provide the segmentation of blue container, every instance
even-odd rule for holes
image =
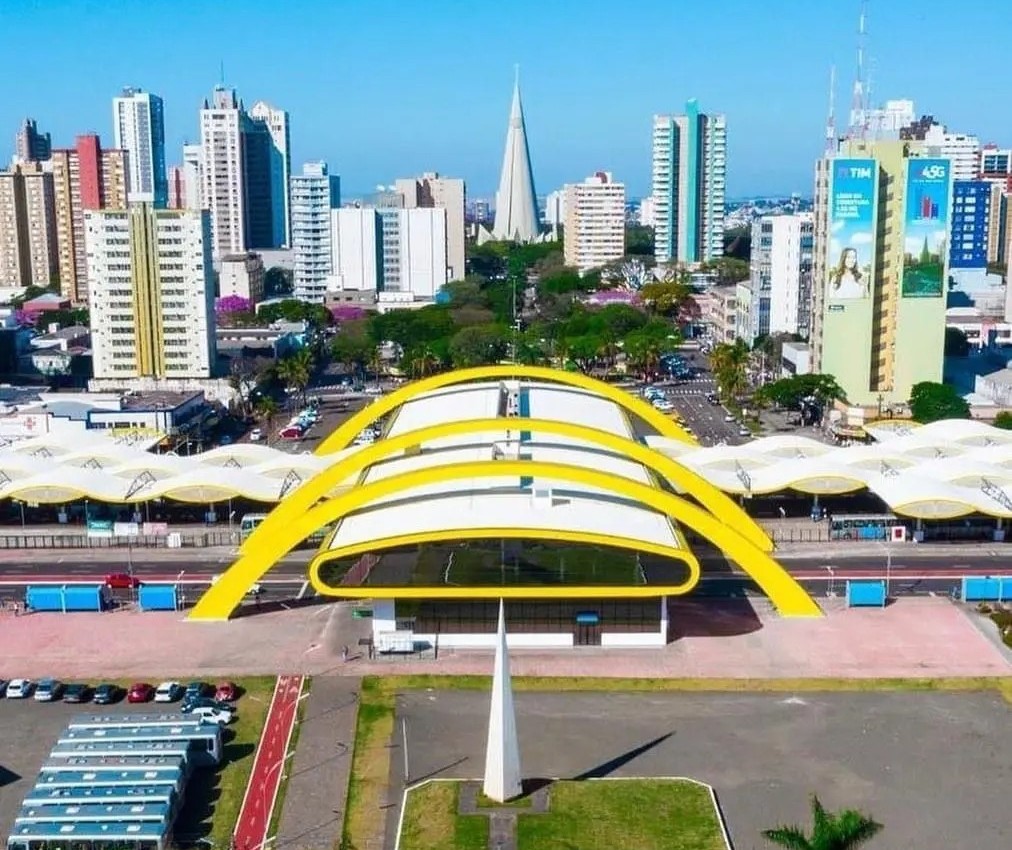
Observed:
[[[876,581],[847,581],[847,601],[848,607],[884,607],[887,599],[886,589],[884,580]]]
[[[142,584],[139,589],[138,602],[141,611],[163,610],[174,611],[179,609],[178,588],[173,584]]]

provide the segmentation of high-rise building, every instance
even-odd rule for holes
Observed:
[[[212,231],[212,249],[216,257],[226,254],[245,253],[247,246],[246,234],[247,220],[244,172],[243,139],[245,128],[245,114],[234,90],[218,86],[214,90],[210,103],[205,99],[201,113],[200,176],[202,188],[202,207],[209,211]]]
[[[165,151],[163,102],[159,96],[130,87],[124,89],[121,95],[113,99],[114,147],[128,151],[128,199],[130,203],[150,203],[161,209],[167,205],[168,197]]]
[[[17,132],[15,146],[15,155],[18,160],[25,162],[39,162],[49,160],[51,153],[51,137],[49,133],[39,133],[35,119],[26,118]]]
[[[208,209],[203,196],[203,184],[201,179],[202,153],[201,144],[183,144],[183,164],[182,164],[184,208],[192,210]]]
[[[273,194],[273,178],[271,165],[273,154],[273,141],[265,123],[251,120],[244,114],[242,118],[242,178],[244,183],[245,225],[245,243],[248,248],[269,249],[281,244],[275,240],[275,204]]]
[[[763,216],[752,222],[750,270],[749,280],[745,285],[749,295],[745,299],[739,290],[739,305],[748,304],[749,321],[739,329],[739,336],[751,344],[759,337],[774,334],[798,334],[805,337],[809,334],[813,253],[813,215],[808,213]]]
[[[812,347],[814,371],[835,376],[851,404],[869,406],[907,402],[913,383],[942,380],[951,188],[951,165],[949,160],[923,157],[923,143],[910,140],[851,140],[843,142],[837,155],[821,159],[816,168]]]
[[[999,185],[1005,193],[1012,192],[1012,149],[1000,149],[993,145],[988,145],[981,148],[979,164],[979,178],[988,182]]]
[[[549,193],[545,198],[544,214],[543,218],[544,224],[550,228],[556,228],[565,224],[566,208],[566,191],[564,186],[562,189],[555,190]]]
[[[980,164],[981,144],[976,136],[949,132],[944,125],[938,123],[933,116],[923,116],[919,120],[903,128],[900,133],[900,139],[923,141],[923,155],[949,159],[951,163],[953,180],[975,180],[978,176]]]
[[[255,305],[264,299],[264,281],[265,271],[262,257],[253,251],[245,254],[225,255],[219,262],[219,297],[224,298],[233,296],[243,298]]]
[[[993,185],[985,181],[955,179],[952,188],[952,211],[950,231],[951,237],[949,248],[949,271],[954,274],[961,270],[978,270],[982,272],[987,268],[989,249],[988,242],[992,212],[991,201]],[[993,213],[1000,218],[1000,207]]]
[[[500,182],[495,201],[495,219],[491,236],[496,239],[526,243],[534,241],[540,236],[539,216],[518,78],[514,88]]]
[[[441,208],[446,210],[446,221],[448,272],[448,280],[462,280],[465,276],[465,215],[466,193],[463,179],[442,177],[436,172],[427,172],[418,178],[396,179],[395,190],[403,199],[402,206],[406,208]]]
[[[340,208],[340,177],[329,174],[326,162],[311,162],[304,165],[301,175],[293,175],[291,180],[292,244],[294,260],[294,294],[296,298],[322,304],[327,290],[327,280],[334,272],[332,259],[331,230],[331,211]]]
[[[207,212],[163,210],[142,203],[123,210],[87,211],[85,219],[94,376],[98,379],[169,378],[211,378],[216,360],[213,275],[210,248],[210,227]]]
[[[0,285],[48,287],[54,279],[58,270],[53,176],[36,161],[14,162],[9,170],[0,172]]]
[[[648,227],[653,228],[655,225],[655,203],[652,196],[647,196],[640,200],[638,211],[638,224],[643,227]]]
[[[625,251],[625,186],[615,182],[610,172],[597,172],[582,183],[565,185],[564,253],[565,264],[578,269],[581,274],[621,258]]]
[[[119,149],[103,149],[99,137],[94,134],[84,134],[77,137],[73,149],[53,149],[51,161],[53,180],[59,275],[62,294],[74,302],[83,303],[88,299],[87,278],[87,263],[84,219],[86,210],[98,210],[106,208],[125,209],[128,202],[127,172],[128,153]]]
[[[289,115],[286,111],[275,108],[263,101],[256,101],[248,114],[252,120],[263,125],[270,139],[268,150],[268,175],[270,198],[270,244],[256,245],[256,247],[271,248],[292,245],[290,194],[290,181],[291,173]]]
[[[652,195],[654,203],[655,256],[658,263],[698,264],[723,256],[726,161],[726,124],[724,115],[708,115],[700,112],[696,100],[689,100],[684,115],[659,115],[654,117],[652,144]]]
[[[446,210],[442,208],[344,208],[332,211],[332,228],[333,264],[336,288],[350,290],[375,290],[380,301],[410,302],[418,300],[431,300],[448,281],[446,250]]]
[[[869,140],[894,140],[900,138],[900,132],[916,122],[915,104],[912,100],[903,99],[885,101],[884,107],[860,110],[858,115],[852,111],[850,127],[856,129],[863,128],[863,132]]]

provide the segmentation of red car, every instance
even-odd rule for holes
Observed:
[[[238,695],[236,685],[231,682],[225,681],[217,684],[215,692],[214,699],[218,701],[228,702],[232,702],[236,700]]]
[[[140,586],[140,580],[134,576],[124,573],[110,573],[105,578],[105,584],[107,588],[122,589],[134,589]]]
[[[135,683],[130,686],[127,695],[127,701],[130,703],[143,703],[147,702],[153,697],[155,689],[150,683]]]

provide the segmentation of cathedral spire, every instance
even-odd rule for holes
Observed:
[[[525,243],[535,241],[540,233],[539,217],[519,85],[519,66],[515,71],[515,81],[503,163],[499,187],[496,196],[495,221],[493,231],[494,238]]]

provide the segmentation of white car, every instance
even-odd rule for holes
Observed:
[[[377,386],[370,386],[365,388],[364,393],[367,395],[375,396],[382,395],[384,391],[381,387]]]
[[[172,702],[180,698],[183,692],[183,687],[179,682],[171,681],[167,681],[158,685],[155,692],[154,702],[167,703]]]
[[[732,423],[736,421],[734,415],[730,414],[726,414],[723,420],[727,423]]]
[[[198,717],[205,723],[212,723],[220,725],[226,725],[232,720],[234,716],[232,712],[222,708],[211,706],[201,706],[192,709],[187,713],[191,716]]]
[[[252,442],[259,442],[263,437],[263,431],[259,428],[254,428],[249,435],[249,440]]]
[[[17,678],[11,680],[7,686],[5,694],[7,699],[24,699],[31,695],[33,688],[33,682],[29,679]]]

